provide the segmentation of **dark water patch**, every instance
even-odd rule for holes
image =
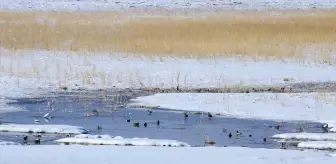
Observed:
[[[33,124],[36,119],[40,120],[40,124],[64,124],[77,126],[81,126],[89,130],[91,134],[108,134],[112,136],[121,136],[126,138],[139,137],[145,137],[155,139],[173,139],[189,143],[194,146],[205,146],[206,135],[212,140],[216,142],[216,146],[239,146],[259,148],[280,148],[281,144],[271,139],[271,136],[281,133],[299,132],[302,127],[306,132],[322,132],[321,124],[306,122],[286,122],[280,123],[272,121],[260,120],[242,119],[214,116],[210,120],[207,115],[197,114],[192,114],[186,119],[182,111],[155,110],[151,113],[144,109],[123,108],[128,101],[135,96],[130,92],[116,92],[104,91],[86,92],[72,92],[56,93],[51,97],[45,97],[44,101],[21,99],[17,99],[13,105],[17,105],[28,110],[27,112],[20,112],[3,114],[2,122],[24,124]],[[10,133],[0,132],[0,139],[17,142],[22,142],[23,136],[28,134],[16,133]],[[43,134],[41,140],[41,144],[54,144],[52,141],[66,136],[62,135],[53,135]],[[49,120],[42,118],[46,113],[50,113],[53,118]],[[92,110],[98,110],[98,116],[86,116],[92,114]],[[139,127],[134,126],[135,122],[139,122]],[[29,134],[29,138],[34,138],[33,134]],[[98,125],[103,129],[97,129]],[[143,126],[147,122],[147,127]],[[231,138],[228,136],[231,132]],[[129,118],[130,122],[126,122]],[[160,123],[157,123],[158,119]]]

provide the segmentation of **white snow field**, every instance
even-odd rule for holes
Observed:
[[[190,145],[184,142],[182,142],[174,140],[156,139],[140,138],[124,138],[120,136],[113,137],[106,135],[98,136],[100,135],[80,135],[74,137],[68,138],[64,138],[56,140],[55,142],[59,144],[74,144],[95,145],[104,145],[125,146],[156,146],[177,147],[190,147]]]
[[[323,152],[303,151],[272,149],[257,149],[233,147],[222,148],[216,147],[204,147],[200,148],[194,147],[188,147],[182,148],[178,147],[174,148],[160,147],[125,147],[95,146],[82,146],[78,145],[62,146],[48,146],[41,145],[37,146],[0,146],[0,164],[15,164],[23,162],[26,164],[37,164],[41,163],[56,164],[90,164],[94,163],[105,164],[115,163],[130,164],[138,163],[155,164],[183,164],[187,163],[198,164],[203,164],[207,163],[214,164],[221,164],[225,163],[236,164],[248,163],[255,164],[279,164],[283,163],[300,164],[314,164],[318,163],[329,164],[333,164],[336,162],[336,158],[331,154]]]
[[[97,139],[95,138],[110,139],[115,138],[117,138],[115,137],[120,138],[120,136],[116,136],[104,135],[99,135],[85,134],[79,134],[72,137],[75,138],[88,138],[92,139],[90,138]]]
[[[322,64],[309,63],[290,61],[255,61],[247,59],[230,59],[226,58],[200,59],[190,59],[158,57],[157,58],[129,56],[121,53],[108,54],[104,53],[92,55],[88,53],[55,52],[43,51],[31,51],[9,52],[1,49],[0,63],[1,67],[0,72],[0,112],[16,111],[21,109],[8,108],[5,102],[5,98],[18,97],[37,96],[46,92],[62,86],[66,86],[70,89],[83,87],[91,89],[106,88],[139,88],[143,87],[158,88],[176,87],[177,85],[188,88],[211,87],[223,88],[226,86],[234,86],[284,84],[300,82],[336,81],[336,67]],[[288,81],[283,79],[291,79]]]
[[[336,110],[335,111],[336,103],[336,93],[160,93],[154,95],[139,97],[131,100],[131,103],[127,106],[142,106],[157,107],[167,109],[203,112],[219,113],[226,116],[242,118],[263,119],[293,121],[291,120],[303,121],[301,120],[329,123],[335,120]],[[329,124],[330,128],[335,125]]]
[[[331,8],[336,7],[335,0],[182,0],[115,0],[33,0],[0,0],[0,9],[23,10],[91,10],[112,10],[116,9],[139,8],[210,8],[233,9],[253,9],[276,8],[288,8],[292,9],[301,8]]]
[[[20,144],[15,142],[7,141],[0,140],[0,146],[11,145],[20,145]]]
[[[0,132],[13,132],[30,133],[28,132],[37,133],[48,133],[67,134],[77,134],[88,133],[88,131],[82,127],[65,125],[39,125],[31,124],[33,125],[25,124],[0,124]]]
[[[298,147],[301,148],[311,149],[326,150],[335,150],[336,148],[336,141],[305,141],[307,142],[302,142],[298,144]]]
[[[313,141],[336,141],[336,133],[283,133],[281,134],[277,134],[273,136],[272,137],[272,138],[277,139],[294,140],[308,140]]]

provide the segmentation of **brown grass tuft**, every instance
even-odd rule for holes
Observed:
[[[45,13],[31,12],[0,12],[0,45],[9,49],[29,49],[34,48],[52,50],[95,51],[118,51],[148,53],[187,54],[191,53],[200,55],[209,54],[230,55],[241,54],[265,56],[299,56],[307,53],[308,48],[329,52],[325,49],[335,50],[336,40],[336,10],[311,10],[307,11],[229,11],[208,13],[203,17],[184,14],[184,16],[177,16],[166,14],[154,14],[150,16],[146,13],[108,12],[82,12],[78,13],[64,12],[49,12]]]

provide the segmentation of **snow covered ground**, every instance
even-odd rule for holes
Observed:
[[[189,163],[196,164],[202,164],[206,163],[217,164],[227,163],[234,164],[240,164],[244,163],[259,164],[263,163],[272,164],[280,163],[311,164],[321,163],[326,164],[334,164],[336,161],[336,157],[329,153],[322,152],[286,150],[266,149],[256,149],[233,147],[222,148],[216,147],[195,148],[195,147],[176,148],[152,147],[129,147],[89,146],[80,146],[76,145],[68,146],[44,146],[0,146],[0,163],[5,164],[15,164],[23,162],[26,164],[37,164],[41,163],[56,164],[69,164],[76,163],[80,164],[105,163],[114,163],[131,164],[138,163],[155,164],[160,163],[164,164],[168,163],[181,164]]]
[[[157,146],[176,147],[190,147],[190,145],[184,142],[182,142],[174,140],[156,139],[140,138],[124,138],[120,136],[113,137],[106,135],[101,136],[97,135],[80,135],[73,137],[69,138],[65,138],[54,141],[59,144],[75,144],[96,145],[106,145],[133,146]]]
[[[0,140],[0,146],[11,145],[21,145],[18,143],[7,141]]]
[[[124,54],[99,54],[91,55],[66,52],[26,51],[14,53],[9,53],[2,50],[0,58],[0,112],[19,110],[12,107],[8,107],[5,103],[5,98],[35,96],[62,86],[66,86],[69,88],[76,88],[83,87],[96,89],[101,88],[125,88],[156,87],[160,88],[181,86],[190,88],[205,87],[215,87],[222,88],[226,86],[263,85],[280,84],[317,81],[336,81],[336,67],[310,63],[271,61],[259,61],[257,62],[250,60],[223,59],[219,58],[197,60],[199,59],[155,58],[137,57],[127,56]],[[283,79],[290,79],[288,82]]]
[[[154,58],[128,56],[120,53],[110,54],[103,53],[94,55],[87,53],[55,52],[37,51],[9,52],[1,49],[0,64],[0,113],[12,110],[20,110],[9,107],[5,104],[5,98],[35,96],[62,86],[67,86],[69,89],[83,87],[95,89],[102,88],[133,88],[148,87],[157,88],[176,87],[176,86],[192,88],[205,87],[216,87],[221,88],[229,86],[264,85],[319,81],[336,81],[336,67],[327,65],[319,64],[290,61],[255,61],[247,59],[227,59],[222,58],[204,59],[194,59],[172,58],[160,57]]]
[[[89,132],[85,129],[81,127],[65,125],[41,125],[17,124],[0,124],[0,132],[19,132],[26,133],[30,132],[37,133],[49,133],[68,134],[79,134],[85,133]]]
[[[163,93],[133,99],[129,106],[159,106],[160,108],[180,110],[203,112],[219,113],[226,116],[245,118],[280,120],[284,120],[288,121],[293,120],[301,120],[314,121],[328,123],[336,119],[335,118],[336,110],[334,110],[336,106],[335,101],[336,97],[336,93]]]
[[[276,139],[295,140],[306,140],[323,141],[336,141],[336,133],[285,133],[281,134],[278,134],[271,137],[275,139]]]
[[[305,141],[307,142],[302,142],[298,144],[298,147],[301,148],[315,149],[324,150],[328,150],[332,149],[335,150],[336,148],[336,141]]]
[[[252,0],[254,1],[248,0],[182,0],[184,1],[176,0],[93,0],[33,0],[35,1],[27,0],[0,0],[0,9],[23,10],[113,10],[117,9],[138,8],[212,8],[245,9],[249,9],[280,8],[289,8],[293,9],[300,8],[331,8],[336,7],[336,3],[332,0]]]

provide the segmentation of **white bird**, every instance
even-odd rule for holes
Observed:
[[[44,118],[45,122],[50,123],[49,119],[45,119]]]
[[[43,117],[46,119],[51,119],[51,117],[50,113],[46,113]]]

